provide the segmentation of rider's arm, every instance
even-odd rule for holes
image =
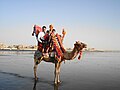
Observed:
[[[44,37],[44,33],[42,32],[41,31],[38,35],[38,41],[41,42],[44,40],[43,35]]]
[[[34,25],[32,35],[33,37],[35,32],[36,34],[36,29]]]

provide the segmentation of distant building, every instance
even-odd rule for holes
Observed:
[[[6,48],[6,45],[2,43],[0,43],[0,49],[2,49]]]
[[[95,48],[88,48],[88,51],[95,51]]]

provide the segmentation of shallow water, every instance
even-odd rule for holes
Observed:
[[[0,90],[74,90],[72,89],[77,90],[120,90],[120,52],[84,52],[81,60],[78,60],[76,59],[72,61],[66,61],[64,65],[64,62],[61,67],[61,79],[62,83],[58,86],[54,86],[54,81],[53,83],[54,77],[54,64],[45,62],[41,62],[41,64],[39,64],[37,73],[39,78],[38,82],[34,82],[33,69],[33,53],[35,52],[27,52],[5,51],[0,51]]]

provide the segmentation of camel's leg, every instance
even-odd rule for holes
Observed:
[[[35,80],[39,79],[37,77],[37,70],[38,64],[36,64],[37,60],[35,58],[34,61],[34,74]]]
[[[37,74],[37,70],[38,64],[42,61],[43,57],[41,57],[40,60],[36,59],[34,59],[34,74],[35,80],[38,80]]]
[[[60,67],[62,62],[60,62],[58,68],[58,74],[57,78],[58,78],[57,82],[60,83],[61,82],[60,79]]]
[[[57,84],[58,80],[58,72],[59,74],[58,69],[59,63],[57,63],[59,62],[55,63],[55,72],[54,83]]]

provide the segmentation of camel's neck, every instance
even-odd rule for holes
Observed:
[[[75,48],[72,48],[74,49],[71,51],[72,56],[71,59],[72,61],[75,57],[76,59],[77,54],[78,56],[79,51]]]
[[[64,53],[64,58],[67,60],[74,60],[72,59],[76,58],[77,54],[78,56],[79,51],[74,47],[72,51],[70,52],[68,52],[68,51]]]

